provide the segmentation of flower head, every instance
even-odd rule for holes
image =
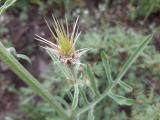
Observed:
[[[85,53],[85,52],[89,50],[87,48],[78,50],[75,49],[75,45],[77,40],[79,37],[81,33],[81,32],[78,31],[79,26],[78,28],[77,24],[78,20],[79,17],[78,16],[74,24],[72,32],[70,34],[69,31],[67,19],[65,19],[66,23],[65,27],[62,22],[63,21],[59,21],[53,16],[52,15],[53,19],[53,23],[50,25],[52,25],[51,27],[45,18],[45,21],[54,39],[56,40],[57,44],[54,44],[54,43],[47,40],[38,35],[37,34],[35,39],[44,43],[48,46],[44,47],[46,49],[51,49],[55,55],[59,58],[62,63],[73,64],[75,64],[79,62],[79,59],[81,55]],[[53,29],[51,28],[52,26],[53,28]]]

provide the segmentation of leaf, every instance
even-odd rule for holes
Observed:
[[[17,58],[19,58],[25,60],[31,64],[31,59],[25,55],[23,54],[17,54],[16,50],[14,49],[16,48],[11,47],[6,49],[11,53],[11,54]]]
[[[73,100],[73,96],[70,90],[67,90],[67,95],[69,98],[71,102]]]
[[[109,92],[108,95],[116,102],[121,105],[133,105],[135,103],[133,99],[131,99],[118,95],[115,94],[111,92]]]
[[[24,105],[30,102],[35,96],[36,95],[31,95],[33,96],[29,96],[20,103],[22,105]]]
[[[147,45],[151,40],[153,36],[154,35],[150,35],[146,37],[145,38],[143,42],[142,40],[142,43],[140,45],[129,58],[126,62],[122,68],[120,72],[117,76],[116,81],[120,81],[122,77],[123,77],[130,67],[135,61],[137,58],[141,53]]]
[[[65,108],[69,109],[69,106],[67,102],[62,98],[58,96],[56,96],[55,99],[63,105],[65,106]]]
[[[80,93],[86,105],[90,102],[88,100],[86,94],[83,88],[81,86],[80,89]]]
[[[79,96],[79,89],[77,83],[74,87],[74,95],[73,99],[72,108],[73,110],[76,109],[76,108],[78,104]]]
[[[124,82],[122,81],[120,81],[119,84],[122,88],[128,92],[130,92],[134,89],[133,88]]]
[[[7,0],[4,4],[4,5],[0,7],[0,15],[8,8],[16,2],[16,0]]]
[[[107,59],[107,55],[103,52],[102,51],[101,56],[102,62],[106,73],[109,85],[110,87],[113,81],[112,74],[111,76],[111,71],[110,67],[109,62]]]
[[[91,70],[91,66],[87,65],[86,71],[90,81],[91,87],[96,96],[99,96],[99,92],[97,88],[97,83],[93,73]]]
[[[119,74],[118,75],[116,79],[110,88],[105,90],[103,94],[101,94],[101,95],[98,99],[91,103],[92,104],[96,105],[97,104],[108,95],[109,96],[119,104],[122,105],[130,105],[134,104],[134,100],[133,99],[129,99],[122,96],[113,94],[111,91],[117,84],[119,84],[120,81],[123,76],[127,71],[129,68],[140,54],[144,49],[148,43],[149,43],[153,36],[154,35],[151,35],[145,38],[145,39],[135,51],[131,57],[129,57],[129,58],[123,67],[123,68]],[[86,106],[78,111],[78,113],[77,111],[78,115],[80,115],[90,109],[90,105],[89,105],[87,106]]]
[[[25,60],[31,64],[32,63],[30,58],[23,54],[16,54],[16,57],[21,59]]]
[[[95,119],[94,114],[94,107],[91,107],[91,108],[88,114],[88,120],[94,120]]]
[[[66,119],[67,117],[68,119],[68,115],[67,114],[57,101],[55,99],[49,91],[32,75],[17,61],[13,55],[9,53],[2,43],[0,41],[0,60],[1,60],[17,75],[22,79],[20,80],[22,80],[33,89],[33,91],[43,98],[46,102],[48,102],[49,105],[59,113],[62,117]]]

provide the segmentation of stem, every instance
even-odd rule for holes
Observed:
[[[107,96],[109,92],[108,93],[108,88],[100,97],[93,102],[91,103],[87,106],[83,108],[77,112],[77,116],[78,116],[87,111],[92,107],[96,105],[97,104]]]
[[[47,102],[48,102],[48,105],[49,103],[51,107],[57,111],[57,113],[65,119],[69,120],[69,116],[67,114],[61,106],[55,99],[49,91],[35,78],[19,63],[6,49],[2,43],[0,41],[0,60],[1,60],[6,64],[7,64],[10,69],[18,76],[28,85],[38,94]]]
[[[116,77],[115,81],[112,86],[111,89],[114,88],[118,83],[119,85],[119,81],[120,82],[122,78],[126,73],[130,67],[132,65],[142,52],[146,46],[151,40],[153,36],[154,35],[149,35],[151,36],[147,36],[144,40],[143,42],[142,40],[142,43],[140,45],[133,53],[128,59],[126,62],[117,76],[117,79]]]
[[[116,85],[120,83],[118,82],[120,82],[122,78],[128,70],[130,67],[134,62],[140,54],[144,49],[147,44],[149,43],[153,36],[154,35],[149,35],[151,36],[146,37],[144,41],[142,41],[142,43],[140,45],[129,58],[122,68],[122,69],[115,80],[113,84],[107,89],[105,91],[100,97],[93,102],[91,103],[87,106],[83,108],[79,111],[77,112],[77,116],[78,116],[83,113],[85,112],[93,106],[94,106],[107,96]]]

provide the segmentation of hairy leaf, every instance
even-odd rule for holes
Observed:
[[[72,109],[76,109],[77,105],[78,105],[79,95],[79,89],[77,83],[74,87],[74,95],[72,105]]]
[[[88,64],[86,70],[86,71],[90,81],[91,87],[94,92],[96,96],[99,96],[99,92],[97,87],[97,83],[94,75],[92,71],[91,72],[91,68]]]
[[[107,56],[103,51],[101,54],[101,57],[103,64],[107,77],[109,85],[110,86],[111,85],[113,81],[111,73],[111,71],[108,59],[107,60]]]
[[[127,98],[119,95],[117,95],[111,92],[109,92],[108,95],[116,102],[121,105],[133,105],[134,104],[134,100],[132,99]]]
[[[134,89],[133,88],[124,82],[122,81],[120,81],[119,84],[122,88],[128,92],[130,92]]]

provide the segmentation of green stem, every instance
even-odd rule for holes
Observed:
[[[130,67],[132,65],[142,52],[146,46],[151,40],[153,36],[154,35],[149,35],[151,36],[147,36],[143,42],[142,40],[142,43],[140,45],[129,58],[122,68],[118,75],[117,74],[117,78],[116,78],[114,83],[111,88],[111,89],[115,87],[117,84],[118,83],[120,82],[122,78],[126,73]]]
[[[31,75],[20,63],[9,53],[1,42],[0,43],[0,60],[1,60],[6,64],[7,64],[10,69],[18,76],[28,85],[38,94],[47,102],[48,102],[53,109],[57,111],[57,113],[65,119],[69,120],[69,116],[67,114],[61,106],[55,99],[49,91],[45,88],[44,87],[39,81],[38,83],[38,80]]]
[[[122,69],[115,80],[111,87],[110,87],[104,91],[104,93],[97,99],[93,102],[91,103],[87,106],[81,109],[77,112],[77,116],[78,116],[83,113],[90,109],[93,105],[94,106],[107,96],[116,85],[120,83],[118,82],[120,82],[122,78],[128,70],[130,67],[134,62],[140,54],[140,52],[141,54],[147,44],[149,43],[153,36],[154,35],[149,35],[151,36],[146,37],[144,41],[142,41],[142,43],[140,45],[129,58],[125,64],[124,65]]]
[[[100,97],[95,100],[95,101],[91,103],[87,106],[86,106],[78,111],[77,113],[77,117],[78,116],[89,110],[89,109],[97,104],[107,96],[109,92],[108,93],[108,89],[101,95],[100,96]]]

